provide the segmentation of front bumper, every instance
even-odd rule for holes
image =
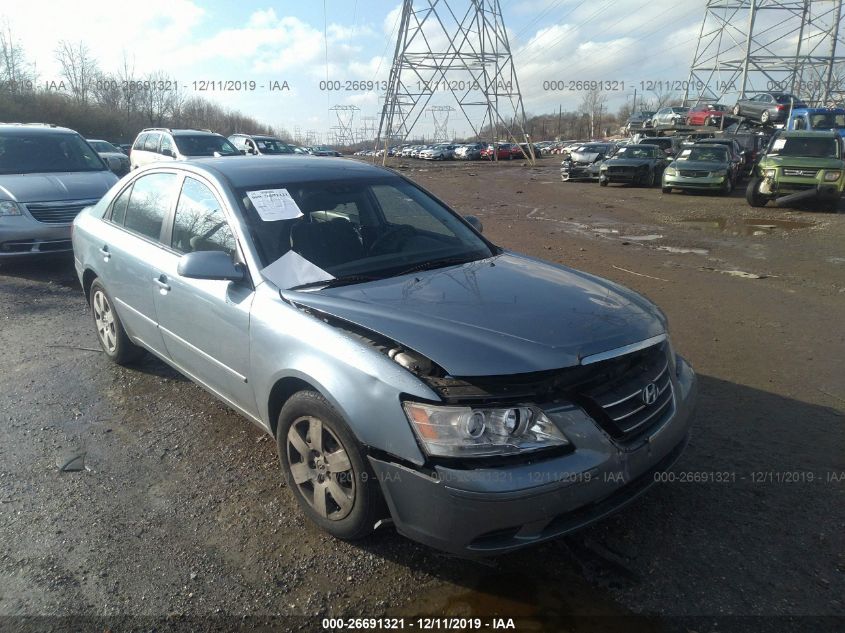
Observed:
[[[664,173],[663,178],[663,187],[668,187],[680,189],[715,190],[722,188],[725,180],[725,176],[701,177],[669,176]]]
[[[802,197],[820,200],[838,200],[842,195],[837,182],[828,183],[826,182],[810,181],[806,179],[798,179],[781,176],[776,182],[770,179],[765,179],[759,191],[765,195],[772,195],[776,197],[802,194]]]
[[[503,553],[555,538],[601,519],[635,499],[655,482],[655,475],[671,467],[687,444],[697,388],[695,374],[684,360],[677,356],[677,370],[672,379],[676,395],[675,412],[633,445],[618,445],[585,413],[583,421],[563,429],[576,447],[569,453],[531,463],[502,467],[459,469],[436,466],[430,474],[371,456],[370,461],[380,484],[397,530],[412,539],[459,556],[474,557]],[[551,407],[546,413],[554,420],[554,411]]]
[[[581,166],[583,165],[572,165],[567,168],[562,166],[561,171],[561,181],[578,180],[599,180],[599,168],[592,165]]]
[[[38,222],[27,215],[0,217],[0,260],[72,251],[70,224],[46,224]]]

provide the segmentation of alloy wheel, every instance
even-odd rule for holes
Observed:
[[[294,420],[287,433],[287,456],[292,478],[305,501],[322,517],[331,520],[340,520],[348,516],[354,505],[356,491],[354,471],[347,451],[336,434],[318,418],[311,416],[304,416]]]
[[[111,354],[115,352],[117,344],[117,338],[114,315],[108,299],[103,291],[98,289],[94,292],[92,303],[95,321],[99,338],[106,351]]]

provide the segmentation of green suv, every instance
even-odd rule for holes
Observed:
[[[746,192],[747,202],[754,207],[764,206],[769,200],[775,200],[778,206],[787,206],[798,203],[814,201],[831,210],[836,210],[845,184],[845,163],[841,138],[833,131],[781,131],[774,135],[754,171],[754,176],[749,183]]]

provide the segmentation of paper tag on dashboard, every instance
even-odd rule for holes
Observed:
[[[294,219],[304,216],[294,200],[286,189],[269,189],[267,190],[248,191],[247,196],[252,202],[261,219],[267,222]]]

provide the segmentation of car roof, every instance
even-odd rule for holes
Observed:
[[[200,158],[176,164],[169,162],[165,165],[169,168],[176,168],[201,174],[206,173],[228,181],[232,187],[239,189],[274,184],[347,180],[364,180],[389,177],[399,178],[400,176],[391,170],[357,161],[339,158],[284,156]]]
[[[20,134],[53,134],[57,133],[70,134],[79,134],[74,130],[69,128],[58,126],[42,124],[1,123],[0,124],[0,132],[7,135]]]
[[[839,137],[837,132],[830,130],[808,131],[778,130],[777,134],[781,137],[792,138],[827,138],[838,139]]]

